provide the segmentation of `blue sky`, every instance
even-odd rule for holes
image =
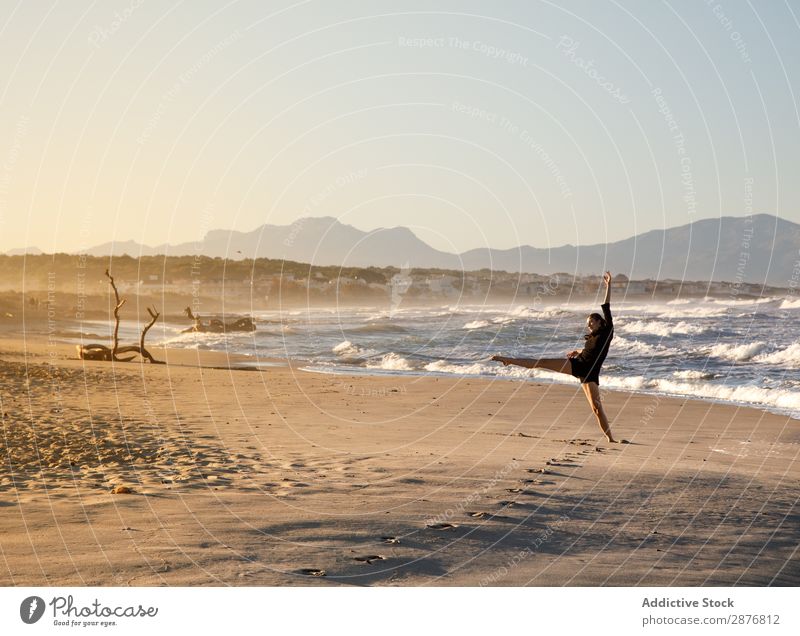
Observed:
[[[286,224],[304,216],[334,216],[361,229],[405,225],[437,248],[455,252],[483,246],[592,244],[704,218],[766,212],[800,223],[800,187],[795,176],[800,162],[800,3],[779,1],[561,2],[391,2],[382,0],[326,2],[126,2],[6,2],[0,14],[0,140],[0,251],[33,244],[47,251],[74,250],[111,240],[134,240],[152,245],[197,240],[209,229],[251,230],[265,223]]]

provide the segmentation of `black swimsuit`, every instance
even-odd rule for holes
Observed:
[[[571,367],[572,375],[580,379],[581,383],[596,382],[599,386],[599,372],[608,352],[610,344],[614,334],[613,322],[609,303],[604,303],[601,307],[605,319],[606,325],[589,335],[585,336],[586,341],[584,349],[575,357],[571,359]]]

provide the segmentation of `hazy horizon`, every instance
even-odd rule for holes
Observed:
[[[264,224],[288,225],[303,217],[332,216],[363,231],[404,225],[437,250],[458,253],[481,247],[586,245],[614,241],[707,218],[765,213],[800,222],[800,189],[792,170],[800,161],[800,114],[796,101],[800,48],[798,11],[791,3],[683,2],[664,4],[562,2],[558,3],[407,2],[399,11],[393,2],[246,1],[220,6],[212,2],[166,5],[124,0],[110,3],[19,4],[0,19],[0,51],[7,62],[2,73],[0,172],[0,251],[36,246],[46,252],[74,251],[111,241],[133,240],[148,245],[197,241],[210,229],[249,231]]]
[[[109,243],[122,244],[132,242],[140,243],[134,238],[114,238],[106,241],[102,241],[96,245],[83,246],[84,249],[91,248]],[[248,229],[236,230],[229,228],[219,227],[209,228],[206,232],[213,231],[249,233],[256,231],[265,224]],[[360,227],[356,224],[343,223],[363,232],[369,232],[380,229],[406,228],[401,224],[391,226],[371,228]],[[41,249],[36,245],[29,245],[12,248],[3,253],[13,253],[13,255],[24,255],[23,250],[32,249]],[[777,216],[764,212],[755,212],[751,215],[724,215],[720,218],[728,218],[741,219],[758,215]],[[290,227],[302,221],[310,219],[316,220],[336,217],[320,217],[301,217],[281,227]],[[566,246],[570,244],[562,244],[550,246],[531,245],[536,248],[553,248]],[[175,244],[160,243],[162,244],[140,244],[145,247],[154,248],[164,245],[175,245]],[[199,244],[204,236],[198,236],[185,242],[188,243],[194,242]],[[478,246],[474,248],[467,248],[467,251],[481,247],[498,250],[510,248],[500,248],[492,246]],[[715,216],[706,218],[698,218],[693,221],[715,220]],[[79,253],[83,250],[59,250],[66,253]],[[636,235],[624,236],[616,240],[624,240],[635,237]],[[510,246],[511,249],[522,246],[530,245],[529,243],[525,243],[518,245]],[[585,247],[595,245],[591,243],[585,243],[575,247]],[[673,229],[682,226],[673,226],[665,229]],[[41,251],[46,255],[54,252]],[[178,253],[170,256],[180,256]],[[796,224],[798,221],[789,221]],[[787,221],[790,219],[781,219]],[[692,222],[683,224],[687,225]]]

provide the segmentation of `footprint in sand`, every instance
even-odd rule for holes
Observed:
[[[552,485],[555,483],[554,481],[538,479],[520,479],[520,483],[538,485]],[[531,491],[525,491],[530,492]]]
[[[545,468],[539,468],[537,469],[527,469],[527,472],[530,473],[549,474],[551,472]]]
[[[490,517],[494,516],[490,513],[485,511],[470,511],[466,512],[466,514],[471,517],[476,518],[481,518]]]
[[[354,560],[360,562],[365,563],[369,565],[373,564],[375,561],[380,561],[385,560],[385,557],[380,555],[369,555],[365,556],[354,557]]]
[[[428,524],[426,527],[429,529],[440,530],[447,530],[454,529],[458,527],[458,525],[445,522],[443,523]]]
[[[319,577],[326,576],[327,572],[323,569],[307,568],[303,568],[299,570],[298,569],[298,573],[303,575],[315,577]]]

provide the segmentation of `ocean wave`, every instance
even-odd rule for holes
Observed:
[[[800,411],[800,392],[754,386],[739,386],[721,385],[706,383],[694,383],[678,382],[666,379],[657,379],[649,383],[650,388],[663,393],[683,395],[744,404],[761,405],[786,410],[795,414]]]
[[[374,322],[347,330],[356,333],[404,333],[408,331],[408,329],[395,323],[388,322],[379,323],[375,322]]]
[[[524,306],[517,306],[505,314],[505,320],[514,320],[526,318],[529,319],[540,319],[553,318],[565,316],[573,316],[577,313],[582,313],[583,309],[575,308],[571,311],[560,306],[546,306],[540,309]]]
[[[333,347],[332,352],[340,356],[344,356],[349,357],[360,355],[363,351],[349,340],[346,340]]]
[[[490,326],[490,323],[486,320],[477,320],[466,323],[463,327],[463,329],[471,330],[485,328]]]
[[[784,299],[780,305],[780,309],[784,310],[791,309],[800,309],[800,299]]]
[[[400,371],[411,371],[415,369],[411,362],[399,355],[393,352],[391,352],[384,355],[378,360],[372,360],[366,363],[367,368]]]
[[[622,377],[618,376],[604,375],[601,380],[602,386],[605,387],[631,391],[637,391],[645,388],[653,382],[642,376],[626,376]]]
[[[666,337],[674,334],[685,335],[697,335],[711,331],[712,328],[695,325],[684,321],[672,322],[654,321],[650,322],[641,320],[639,321],[625,322],[617,328],[627,333],[632,333],[656,335]]]
[[[679,352],[660,345],[651,345],[647,343],[636,340],[631,340],[619,335],[615,335],[611,345],[611,351],[622,349],[622,352],[629,353],[640,356],[659,356],[675,354]]]
[[[724,306],[713,306],[709,307],[697,306],[693,306],[689,308],[671,309],[658,313],[656,317],[668,319],[693,318],[710,318],[722,316],[729,312],[731,308]]]
[[[438,360],[424,366],[424,370],[434,373],[441,373],[450,375],[467,376],[490,376],[514,378],[525,378],[541,374],[535,373],[541,370],[533,370],[522,367],[510,365],[506,366],[496,362],[477,362],[465,364],[457,364],[447,360]]]
[[[681,396],[700,399],[710,399],[716,401],[772,408],[791,413],[796,418],[800,412],[800,392],[791,390],[742,385],[736,386],[716,384],[702,381],[706,377],[690,376],[684,377],[695,381],[683,381],[664,378],[647,378],[640,376],[619,377],[606,375],[602,377],[602,387],[635,392],[664,394],[671,396]]]
[[[749,315],[767,312],[781,308],[784,299],[772,297],[753,299],[717,298],[707,297],[701,300],[693,300],[679,304],[672,301],[663,306],[659,317],[666,318],[697,318],[722,316],[736,310],[737,315]]]
[[[699,370],[690,370],[674,371],[672,375],[676,378],[684,380],[706,380],[715,378],[718,374]]]
[[[794,343],[788,347],[768,354],[761,354],[754,357],[754,361],[762,363],[779,364],[795,367],[800,366],[800,343]]]
[[[227,351],[230,343],[236,336],[233,334],[202,332],[188,332],[178,334],[174,336],[164,339],[157,343],[159,345],[169,347],[210,350],[216,350]],[[252,333],[249,334],[252,339]]]
[[[709,347],[706,351],[711,356],[717,357],[734,361],[746,361],[750,360],[767,348],[767,343],[760,341],[748,343],[739,345],[723,343]]]

